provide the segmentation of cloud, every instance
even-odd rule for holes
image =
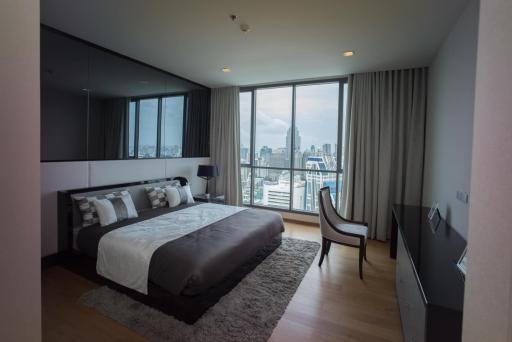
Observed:
[[[337,140],[338,106],[339,88],[338,83],[328,83],[326,84],[304,85],[296,87],[296,123],[301,139],[301,151],[313,145],[319,147],[326,143],[334,145]],[[286,146],[286,134],[292,120],[292,87],[263,88],[255,90],[256,102],[256,151],[265,145],[275,149]],[[240,96],[241,116],[241,126],[245,128],[241,132],[242,139],[250,140],[250,125],[251,97],[249,92]]]

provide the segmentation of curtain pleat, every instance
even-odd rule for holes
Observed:
[[[185,121],[185,136],[183,150],[183,157],[204,157],[209,156],[210,141],[209,137],[210,115],[209,117],[210,101],[210,89],[197,89],[189,92],[187,110]]]
[[[229,88],[212,89],[211,96],[210,156],[212,164],[217,165],[219,170],[219,176],[214,179],[213,183],[217,194],[224,194],[226,203],[230,205],[240,205],[242,201],[240,165],[240,124],[239,101],[239,87],[227,87]]]
[[[127,103],[125,98],[118,98],[114,99],[105,100],[103,104],[104,108],[103,114],[104,116],[104,159],[122,159],[124,154],[124,136],[126,115]]]
[[[369,237],[383,241],[390,237],[391,208],[393,204],[420,205],[424,146],[424,133],[427,87],[427,68],[412,69],[356,74],[349,76],[349,87],[348,112],[346,120],[347,130],[344,140],[343,191],[341,206],[342,214],[348,218],[367,222],[369,226]]]

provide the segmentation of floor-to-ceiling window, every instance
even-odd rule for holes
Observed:
[[[342,168],[342,141],[346,104],[347,88],[346,79],[332,81],[294,84],[243,89],[240,94],[240,125],[242,190],[244,204],[269,207],[279,209],[311,213],[318,212],[317,194],[319,189],[326,186],[330,186],[333,203],[339,203],[343,173]]]

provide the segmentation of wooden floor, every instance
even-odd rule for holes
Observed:
[[[357,264],[358,250],[333,244],[330,253],[321,268],[317,266],[318,256],[309,270],[272,335],[269,341],[402,341],[401,326],[394,284],[395,262],[388,257],[389,244],[369,240],[368,249],[368,262],[364,266],[364,281],[359,280]],[[148,341],[121,325],[91,309],[80,306],[77,301],[82,294],[98,285],[58,266],[55,266],[42,271],[43,337],[44,342],[103,341]],[[286,221],[286,236],[309,240],[320,241],[320,228]]]

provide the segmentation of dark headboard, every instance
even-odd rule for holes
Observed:
[[[166,178],[133,182],[128,183],[116,184],[94,187],[58,191],[57,195],[58,203],[58,248],[59,252],[73,249],[73,228],[81,224],[81,218],[77,207],[73,200],[74,196],[90,196],[108,193],[113,191],[126,190],[130,192],[135,206],[138,211],[143,210],[149,210],[151,207],[146,195],[145,187],[164,185],[172,181],[178,180],[182,186],[187,185],[189,181],[184,177],[176,177],[172,178]]]

